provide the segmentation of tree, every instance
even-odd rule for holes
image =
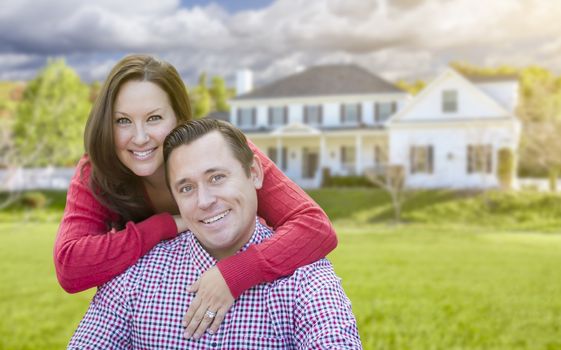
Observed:
[[[74,165],[83,153],[83,130],[91,104],[89,100],[90,90],[88,86],[82,82],[74,70],[67,66],[63,59],[55,59],[50,61],[27,86],[24,92],[22,100],[18,107],[13,132],[14,145],[21,160],[18,166]]]
[[[213,110],[226,112],[230,110],[227,101],[230,96],[230,94],[227,88],[224,80],[222,77],[214,76],[212,79],[212,83],[211,87],[209,91],[213,101]]]
[[[365,169],[365,175],[370,182],[386,191],[389,195],[391,199],[394,212],[394,221],[398,224],[401,220],[401,215],[403,203],[404,203],[406,198],[405,175],[405,170],[403,166],[399,165],[385,165],[385,166],[373,169]]]
[[[207,87],[206,79],[207,81],[206,73],[203,72],[199,77],[199,81],[197,85],[192,92],[191,97],[191,101],[193,108],[194,118],[202,118],[206,116],[211,110],[211,95]]]

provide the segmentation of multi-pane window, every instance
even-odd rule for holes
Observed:
[[[322,109],[321,105],[309,105],[304,107],[304,123],[310,125],[321,125],[322,123]]]
[[[445,112],[457,112],[458,108],[458,94],[457,90],[444,90],[442,93],[442,111]]]
[[[237,126],[241,128],[247,127],[251,127],[256,125],[256,109],[254,108],[239,108],[238,111]]]
[[[357,124],[361,122],[361,108],[360,104],[356,103],[358,104],[345,104],[341,106],[341,120],[342,124]]]
[[[386,121],[391,115],[395,113],[397,107],[395,102],[380,102],[375,104],[375,120],[377,123],[381,123]]]
[[[431,145],[427,145],[425,146],[411,146],[410,151],[410,170],[411,174],[423,173],[428,174],[432,174],[434,169],[433,146]]]
[[[278,148],[274,147],[269,147],[267,150],[267,154],[268,156],[280,169],[285,170],[287,169],[287,150],[286,146],[281,148],[280,162],[279,161],[278,152]]]
[[[287,124],[287,116],[288,112],[286,107],[269,107],[269,125],[272,126],[279,126]]]
[[[491,173],[493,164],[492,149],[492,145],[488,144],[480,144],[476,145],[467,145],[467,171],[469,174],[474,173]]]

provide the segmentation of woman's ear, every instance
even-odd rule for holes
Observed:
[[[262,164],[260,160],[256,155],[255,157],[254,155],[252,164],[250,170],[250,175],[256,189],[260,189],[262,187],[263,183],[263,171]]]

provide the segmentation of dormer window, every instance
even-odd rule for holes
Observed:
[[[444,90],[442,93],[442,111],[446,113],[453,112],[457,112],[458,106],[458,95],[457,90]]]
[[[322,109],[321,105],[310,105],[304,107],[304,123],[308,125],[321,125],[322,123]]]
[[[361,105],[357,103],[355,104],[343,104],[341,107],[341,123],[344,124],[351,124],[355,125],[360,123],[361,121]]]
[[[272,126],[281,126],[287,124],[287,113],[288,115],[287,107],[269,107],[269,125]]]

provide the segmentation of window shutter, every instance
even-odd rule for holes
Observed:
[[[285,106],[284,109],[283,120],[283,124],[288,124],[288,106]]]
[[[341,164],[344,164],[346,159],[346,150],[345,146],[342,146],[341,149]]]
[[[415,148],[416,147],[412,146],[410,148],[410,172],[411,174],[415,174],[416,170],[415,159]]]
[[[255,126],[256,124],[256,108],[253,108],[252,111],[252,125]]]
[[[286,170],[287,168],[287,149],[288,148],[284,147],[282,149],[282,162],[281,166],[283,170]]]
[[[492,147],[491,145],[487,145],[486,147],[487,165],[487,173],[491,173],[492,171]]]
[[[392,116],[397,110],[397,104],[394,100],[391,104],[391,110]]]
[[[358,124],[362,123],[362,103],[358,103],[357,111],[358,113],[358,119],[357,117],[358,121]]]
[[[310,123],[308,121],[308,106],[304,106],[303,109],[303,113],[304,111],[303,115],[304,123],[306,124]]]
[[[237,126],[240,127],[241,125],[241,112],[242,112],[241,108],[238,108],[237,111]]]
[[[322,105],[318,105],[319,113],[319,124],[322,125],[323,123],[323,107]]]
[[[379,103],[374,103],[375,115],[375,122],[379,122],[380,118]]]
[[[433,174],[434,164],[433,150],[433,146],[429,144],[428,149],[428,170],[429,174]]]
[[[268,107],[268,124],[270,127],[273,123],[272,119],[272,115],[273,111],[272,112],[272,107]]]
[[[345,121],[345,105],[343,104],[341,104],[340,109],[340,122],[342,125]]]
[[[471,145],[468,145],[467,148],[467,173],[470,174],[473,172],[473,149]]]

